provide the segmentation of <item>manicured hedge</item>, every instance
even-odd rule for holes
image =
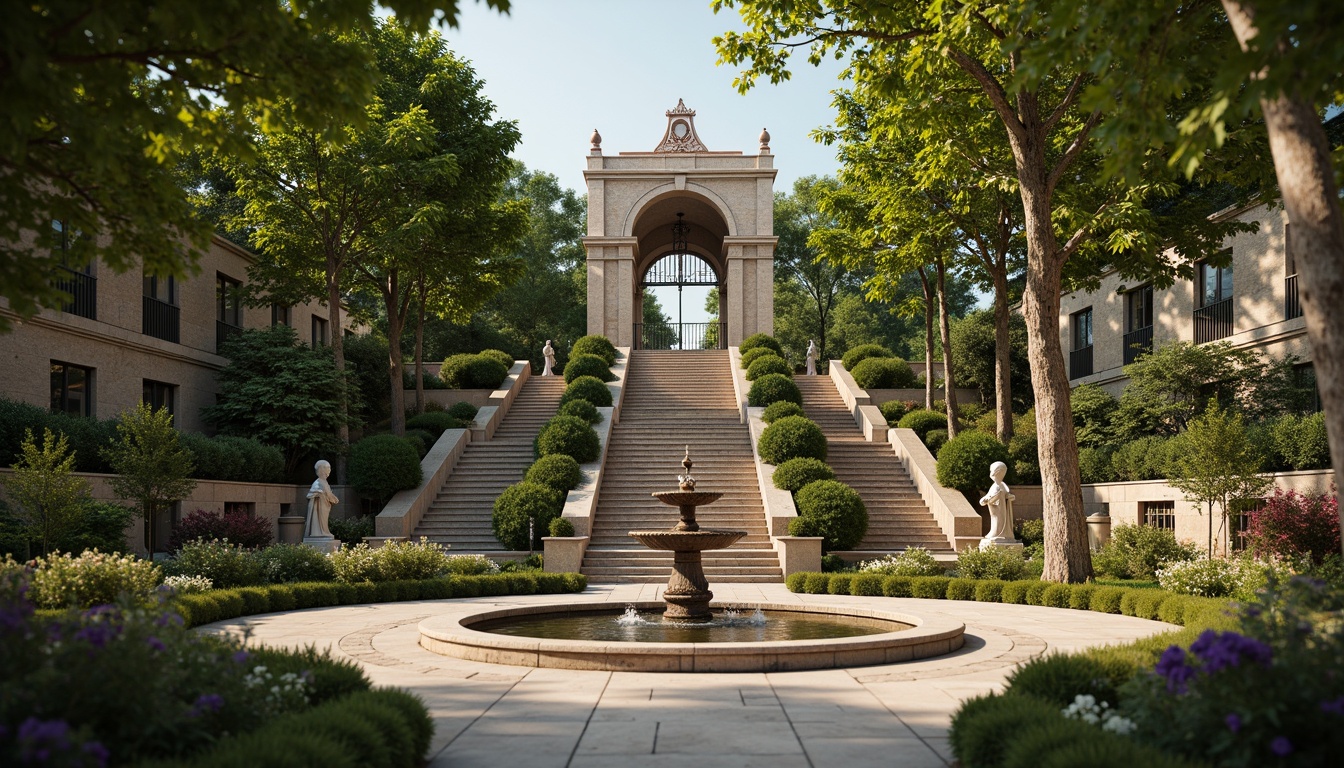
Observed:
[[[190,627],[255,614],[329,606],[430,599],[448,599],[517,594],[543,594],[576,593],[586,588],[586,577],[577,573],[512,572],[496,574],[469,576],[456,575],[428,580],[348,584],[335,582],[313,582],[217,590],[173,597],[172,605]]]
[[[587,400],[575,398],[566,402],[557,410],[557,415],[574,416],[583,419],[591,424],[599,424],[603,418],[597,407]]]
[[[599,436],[586,420],[574,416],[558,415],[549,420],[541,429],[535,442],[535,452],[538,458],[554,454],[563,454],[571,457],[579,463],[585,463],[597,460],[601,454],[601,444]]]
[[[802,406],[802,395],[796,383],[789,377],[779,374],[767,374],[752,382],[748,395],[748,405],[755,407],[767,407],[775,402],[784,401],[790,402]]]
[[[457,354],[446,358],[440,370],[439,376],[450,389],[497,389],[507,377],[512,363],[503,362],[509,355],[495,351],[486,351],[494,354]]]
[[[773,403],[766,407],[761,416],[763,422],[770,424],[779,419],[788,416],[804,416],[805,412],[801,406],[795,403],[781,400]]]
[[[814,422],[802,416],[787,416],[772,423],[763,430],[757,445],[758,452],[763,462],[778,465],[797,457],[808,457],[824,461],[827,454],[827,440],[821,428]]]
[[[888,389],[911,388],[917,385],[917,378],[909,364],[900,358],[890,357],[870,357],[858,363],[851,371],[856,384],[863,389]]]
[[[769,335],[762,333],[758,333],[749,336],[743,340],[739,346],[740,353],[744,354],[754,349],[764,347],[772,350],[781,357],[783,356],[783,351],[782,347],[778,341]]]
[[[783,462],[776,467],[772,480],[774,487],[796,493],[811,483],[820,480],[836,480],[835,472],[823,461],[810,457],[798,457]]]
[[[611,407],[613,402],[612,392],[600,378],[588,376],[582,376],[568,383],[560,402],[562,406],[573,400],[578,399],[586,400],[596,407]]]
[[[773,349],[766,347],[758,347],[742,353],[741,357],[740,364],[743,369],[748,369],[755,361],[764,357],[780,357],[780,354]]]
[[[374,435],[360,440],[352,446],[347,466],[350,484],[363,496],[385,502],[397,492],[416,488],[422,480],[420,457],[409,441],[392,435]]]
[[[1008,468],[1012,466],[1009,449],[994,436],[977,430],[966,430],[944,445],[937,453],[937,477],[939,484],[945,487],[958,489],[964,493],[973,493],[987,487],[990,482],[989,471],[993,462],[1003,462]],[[934,431],[929,431],[930,438]]]
[[[914,430],[919,438],[924,441],[928,432],[935,429],[947,430],[947,420],[945,414],[920,408],[910,411],[903,416],[895,426]]]
[[[896,356],[890,349],[878,344],[862,344],[847,351],[842,358],[842,364],[844,368],[852,373],[854,369],[861,361],[871,358],[892,358]]]
[[[767,356],[756,359],[746,370],[745,377],[748,381],[753,381],[766,375],[777,374],[792,378],[793,372],[791,366],[781,358],[774,356]]]
[[[525,481],[545,485],[563,494],[576,487],[584,478],[578,462],[572,457],[562,454],[550,454],[535,461],[525,474]]]
[[[492,517],[492,529],[497,539],[508,549],[517,551],[529,549],[529,521],[533,521],[531,545],[537,546],[549,530],[550,521],[560,516],[564,502],[564,493],[549,486],[534,482],[525,481],[510,486],[504,490],[494,503]]]
[[[458,418],[448,412],[426,412],[415,416],[407,420],[406,424],[407,430],[416,429],[428,431],[436,440],[445,431],[449,429],[460,429],[462,425]]]
[[[610,363],[600,356],[589,354],[577,354],[570,357],[564,369],[564,378],[567,384],[582,376],[589,376],[600,379],[605,382],[614,381],[617,377],[609,371]]]
[[[798,514],[789,524],[788,531],[791,536],[820,536],[824,539],[822,545],[824,551],[853,549],[862,539],[868,529],[868,515],[864,504],[858,493],[843,483],[833,480],[818,480],[803,487],[795,496]]]
[[[616,349],[612,343],[607,337],[600,335],[588,335],[576,340],[570,351],[571,357],[584,354],[595,355],[604,359],[608,366],[614,365],[617,355]]]

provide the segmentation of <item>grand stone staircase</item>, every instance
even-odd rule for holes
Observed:
[[[505,550],[492,532],[491,521],[494,501],[506,487],[520,481],[533,460],[533,442],[542,425],[556,413],[565,385],[563,378],[534,376],[527,379],[491,440],[469,443],[414,532],[413,538],[425,537],[449,547],[452,554],[477,553],[497,553]]]
[[[908,474],[888,443],[867,442],[829,376],[798,376],[795,380],[803,394],[805,414],[821,427],[828,440],[828,463],[836,473],[838,480],[852,487],[863,499],[869,515],[869,526],[866,536],[853,551],[837,553],[849,560],[869,559],[912,546],[922,546],[936,554],[953,554],[948,539],[923,501]]]
[[[592,583],[665,583],[671,568],[672,554],[645,549],[626,534],[633,529],[670,529],[677,520],[677,510],[650,497],[652,492],[676,490],[683,454],[689,445],[699,491],[722,491],[725,495],[712,505],[698,508],[697,519],[702,528],[745,530],[749,534],[727,550],[704,552],[704,569],[711,582],[777,582],[783,580],[778,557],[770,541],[755,472],[749,429],[739,421],[727,351],[667,351],[637,350],[631,352],[620,420],[612,430],[588,547],[581,570]]]

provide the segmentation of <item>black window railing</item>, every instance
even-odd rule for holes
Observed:
[[[1303,313],[1299,295],[1298,284],[1298,275],[1294,274],[1285,278],[1285,303],[1284,308],[1285,316],[1285,320],[1289,320],[1301,317]]]
[[[216,325],[216,351],[219,351],[226,341],[241,332],[242,328],[236,325],[217,320]]]
[[[1151,353],[1153,344],[1153,327],[1152,325],[1123,334],[1123,364],[1127,365],[1134,362],[1139,355]]]
[[[1194,340],[1197,344],[1210,342],[1232,335],[1233,331],[1233,315],[1232,298],[1228,297],[1195,310],[1193,315],[1194,325]]]
[[[62,311],[91,319],[96,319],[96,278],[91,275],[61,266],[61,272],[56,281],[56,287],[72,296],[62,307]]]
[[[174,343],[180,343],[180,311],[179,307],[149,296],[143,296],[143,325],[142,330],[144,334],[150,336]]]
[[[1087,376],[1093,374],[1093,346],[1090,345],[1085,347],[1071,351],[1069,362],[1069,371],[1070,379],[1075,379]]]
[[[634,336],[636,349],[667,350],[726,349],[726,321],[716,323],[634,323]]]

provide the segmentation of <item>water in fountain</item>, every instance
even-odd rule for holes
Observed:
[[[496,634],[553,639],[580,639],[600,641],[670,643],[753,642],[842,638],[899,631],[911,626],[890,621],[853,616],[819,615],[784,611],[736,610],[729,609],[717,612],[709,622],[665,622],[657,612],[640,613],[634,606],[629,606],[622,612],[615,611],[549,614],[493,620],[473,625],[473,629]]]

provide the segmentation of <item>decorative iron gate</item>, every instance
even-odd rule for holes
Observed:
[[[672,227],[672,252],[656,261],[645,274],[640,286],[641,292],[648,287],[678,287],[677,322],[634,323],[634,338],[637,349],[687,350],[692,349],[726,349],[726,322],[690,323],[681,322],[682,315],[681,296],[684,287],[693,286],[721,288],[721,284],[713,267],[701,257],[688,251],[687,238],[690,227],[682,220],[683,214],[678,212],[677,221]]]

